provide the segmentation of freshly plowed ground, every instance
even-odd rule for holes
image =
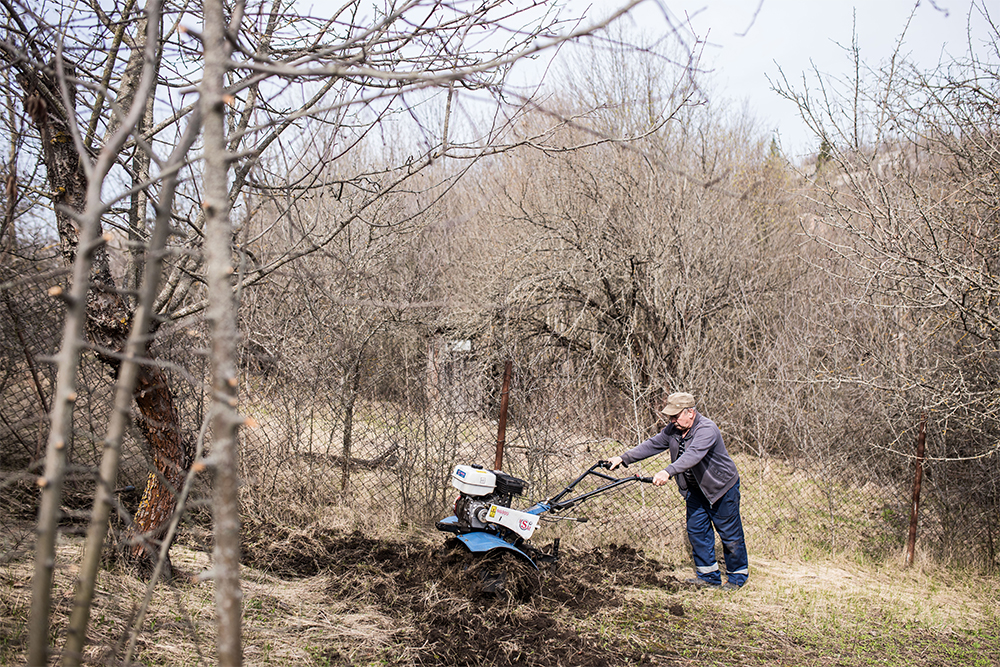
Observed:
[[[267,569],[282,576],[309,576],[326,569],[331,579],[326,593],[331,600],[356,602],[358,608],[372,605],[407,629],[395,639],[408,648],[407,662],[418,665],[497,665],[606,667],[613,665],[653,664],[649,657],[622,641],[604,636],[598,629],[583,632],[571,619],[592,618],[624,604],[625,592],[618,581],[675,594],[682,586],[660,563],[627,546],[612,546],[563,555],[555,564],[543,565],[539,572],[512,557],[499,560],[473,556],[454,539],[433,546],[373,539],[356,533],[312,535],[307,546],[300,540],[268,540],[255,545],[251,539],[245,547],[246,564]],[[496,593],[483,592],[484,582],[502,574],[505,587]],[[683,615],[683,606],[677,603],[667,613]]]

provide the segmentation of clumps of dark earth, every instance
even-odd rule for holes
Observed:
[[[376,608],[409,629],[393,642],[408,649],[407,664],[443,666],[554,667],[604,667],[652,664],[648,656],[630,647],[623,638],[603,636],[598,630],[583,633],[569,623],[627,604],[626,587],[656,588],[672,594],[683,587],[660,562],[629,546],[610,545],[583,551],[564,551],[554,564],[542,564],[539,572],[512,556],[492,559],[473,556],[454,538],[435,544],[374,539],[357,532],[317,531],[277,533],[272,525],[264,535],[251,529],[244,538],[244,562],[284,578],[306,577],[326,571],[331,574],[327,597],[356,606],[358,610]],[[676,602],[658,610],[656,616],[683,616],[683,606]],[[332,665],[349,664],[334,650],[327,658]],[[489,586],[499,578],[501,586]]]

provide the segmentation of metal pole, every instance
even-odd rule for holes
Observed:
[[[913,565],[920,492],[922,479],[922,463],[924,459],[927,415],[925,411],[922,416],[917,442],[917,450],[915,464],[915,473],[912,496],[911,514],[907,546],[907,567]]]
[[[504,377],[503,381],[499,419],[498,432],[494,470],[502,470],[503,454],[508,407],[510,382],[512,373],[512,361],[508,360],[505,365]]]

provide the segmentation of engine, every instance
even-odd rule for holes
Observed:
[[[489,471],[477,465],[458,465],[452,476],[452,486],[459,490],[460,494],[454,505],[455,514],[459,525],[465,528],[485,530],[495,523],[487,520],[491,506],[510,507],[514,496],[522,495],[527,485],[524,481],[499,471]]]

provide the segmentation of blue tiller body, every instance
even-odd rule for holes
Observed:
[[[588,519],[566,517],[558,514],[587,499],[624,485],[636,482],[651,483],[653,478],[636,475],[620,478],[614,477],[600,470],[608,468],[608,461],[598,461],[580,475],[555,496],[538,502],[523,510],[514,510],[510,508],[513,497],[522,494],[525,487],[524,482],[499,471],[488,471],[479,466],[457,466],[452,477],[452,484],[461,492],[455,503],[455,514],[437,522],[436,527],[441,531],[451,533],[473,554],[488,556],[506,552],[511,553],[538,570],[538,562],[552,562],[558,558],[558,538],[548,552],[530,545],[529,540],[540,520],[566,520],[584,522]],[[606,482],[597,488],[582,494],[570,497],[578,484],[592,475]]]

